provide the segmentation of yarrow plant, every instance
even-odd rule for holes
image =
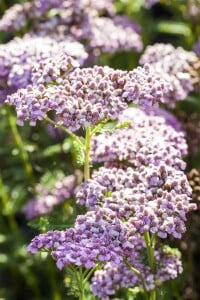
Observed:
[[[48,251],[55,260],[59,269],[66,267],[80,275],[82,268],[86,269],[81,280],[77,281],[80,299],[84,299],[84,292],[87,281],[97,266],[105,267],[104,276],[108,275],[114,266],[116,272],[129,272],[131,277],[125,286],[139,285],[146,299],[155,299],[157,283],[177,276],[181,271],[181,264],[178,257],[171,255],[165,257],[165,251],[159,248],[158,238],[166,238],[169,234],[176,238],[180,238],[185,230],[186,213],[196,207],[190,203],[191,189],[183,172],[185,165],[181,158],[187,151],[183,133],[176,131],[168,125],[162,117],[149,116],[138,109],[127,109],[130,102],[140,105],[145,110],[159,103],[166,92],[168,85],[153,74],[149,65],[128,72],[114,69],[107,67],[79,68],[70,56],[61,56],[44,60],[35,65],[32,71],[32,85],[18,91],[7,98],[7,102],[15,106],[17,112],[18,122],[21,126],[27,118],[31,125],[35,125],[37,120],[44,119],[66,131],[76,142],[83,154],[85,182],[81,185],[76,195],[77,203],[86,206],[89,211],[85,215],[81,215],[76,218],[74,227],[63,231],[51,231],[34,238],[27,249],[32,253],[42,250]],[[102,299],[106,299],[119,288],[124,286],[123,282],[114,286],[112,290],[104,290],[103,294],[95,288],[95,280],[100,277],[94,277],[91,291]],[[177,264],[176,272],[172,274],[160,273],[156,260],[163,256],[162,269],[167,264]],[[93,161],[105,162],[105,166],[101,167],[90,176],[91,156]],[[99,134],[109,120],[117,122],[109,133]],[[146,248],[147,265],[143,267],[140,257]],[[138,254],[135,248],[135,236],[138,236],[138,242],[143,245]],[[85,139],[80,138],[75,132],[81,128],[85,129]],[[43,196],[43,202],[59,195],[55,190],[51,195]],[[53,111],[58,121],[54,121],[48,117],[48,111]],[[29,212],[36,200],[32,200],[26,207],[25,212]],[[33,211],[28,217],[36,215]],[[40,213],[45,213],[44,208]],[[95,276],[99,276],[98,270]]]
[[[0,71],[1,103],[15,108],[18,126],[31,125],[34,133],[38,133],[38,123],[43,122],[67,135],[69,161],[75,155],[79,171],[75,173],[73,161],[65,174],[48,189],[40,183],[31,188],[32,198],[23,207],[23,212],[28,220],[47,216],[60,206],[73,201],[73,224],[66,224],[66,228],[44,231],[33,238],[26,250],[32,254],[45,251],[55,262],[57,269],[67,273],[72,295],[82,300],[91,298],[108,300],[121,290],[134,291],[146,300],[160,300],[159,290],[166,281],[177,278],[183,271],[180,251],[168,246],[168,239],[181,239],[186,230],[187,214],[197,208],[192,201],[192,190],[184,172],[186,165],[183,158],[188,152],[185,133],[182,126],[172,114],[159,106],[174,107],[177,101],[185,99],[191,91],[197,90],[199,86],[199,58],[194,52],[175,47],[170,44],[155,44],[147,47],[140,59],[140,66],[126,70],[116,69],[108,66],[92,65],[102,52],[111,53],[123,50],[134,50],[138,52],[142,50],[141,30],[139,26],[127,17],[118,15],[112,1],[74,0],[65,1],[61,0],[53,1],[34,0],[30,2],[15,5],[7,10],[0,21],[0,30],[15,32],[22,36],[0,45]],[[27,167],[26,155],[18,135],[18,141],[24,162]],[[159,1],[144,1],[145,8],[149,8]]]

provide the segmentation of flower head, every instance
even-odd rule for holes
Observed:
[[[31,125],[35,125],[36,121],[43,119],[46,114],[49,110],[54,110],[59,121],[72,131],[75,131],[82,127],[94,125],[101,121],[108,120],[114,120],[118,118],[122,111],[128,107],[127,102],[133,101],[142,105],[151,105],[162,98],[162,91],[163,85],[158,85],[159,79],[147,76],[151,72],[148,67],[140,68],[130,72],[114,69],[107,67],[94,66],[93,68],[76,68],[72,71],[68,72],[73,65],[72,60],[67,58],[65,70],[59,69],[62,65],[62,59],[59,65],[48,59],[43,63],[39,64],[39,67],[34,74],[33,81],[40,81],[45,82],[45,85],[34,85],[30,86],[25,89],[18,90],[18,92],[8,97],[8,102],[16,107],[19,125],[23,124],[24,120],[29,119]],[[49,79],[51,84],[48,84]]]
[[[176,278],[182,271],[182,266],[180,258],[180,254],[178,250],[169,248],[170,247],[159,248],[155,250],[156,269],[155,274],[152,274],[149,267],[144,264],[145,256],[145,247],[142,241],[142,237],[136,236],[133,241],[135,245],[134,249],[133,254],[129,259],[129,264],[138,270],[141,274],[145,282],[145,286],[147,290],[151,290],[155,288],[155,286],[159,287],[161,283],[167,280]],[[115,294],[118,289],[123,288],[129,288],[139,287],[143,289],[141,278],[128,268],[126,264],[122,262],[117,266],[113,266],[107,263],[102,270],[95,271],[92,281],[91,290],[93,294],[103,300],[109,300]]]
[[[104,264],[109,261],[113,265],[119,264],[123,258],[123,251],[122,246],[126,240],[126,229],[122,222],[114,216],[111,210],[107,209],[99,209],[97,213],[89,212],[84,215],[81,215],[77,217],[74,227],[65,231],[51,231],[40,235],[34,238],[28,247],[28,252],[35,253],[43,248],[51,251],[52,257],[56,260],[58,269],[61,269],[66,266],[72,264],[79,266],[83,266],[86,268],[94,267],[96,263],[100,262]]]
[[[69,175],[57,181],[51,191],[50,191],[43,186],[41,185],[37,185],[37,191],[38,195],[32,199],[24,206],[23,211],[25,214],[27,219],[31,219],[38,216],[49,213],[53,210],[54,206],[58,205],[62,203],[66,200],[70,198],[74,197],[75,194],[77,190],[77,176],[73,175]]]
[[[199,75],[191,71],[195,70],[195,66],[198,60],[197,56],[193,52],[185,51],[182,47],[175,48],[169,44],[153,44],[155,45],[148,46],[145,51],[140,60],[140,62],[142,65],[146,63],[151,63],[152,68],[156,74],[166,81],[169,85],[169,90],[164,93],[164,102],[171,106],[174,106],[174,102],[176,101],[185,99],[189,93],[193,90],[197,80],[199,80]]]

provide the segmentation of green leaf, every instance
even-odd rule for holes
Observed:
[[[157,23],[157,31],[164,33],[178,35],[182,35],[186,37],[191,37],[192,35],[191,29],[190,28],[188,24],[182,22],[166,21],[159,21],[161,22]]]
[[[65,230],[65,229],[73,226],[72,220],[67,220],[68,216],[63,217],[61,216],[59,217],[55,212],[55,215],[49,216],[44,216],[36,218],[30,221],[29,221],[28,225],[33,228],[37,229],[43,232],[46,232],[50,230]]]
[[[0,243],[2,243],[6,242],[7,238],[5,235],[1,234],[0,235]]]
[[[8,262],[9,258],[9,256],[5,254],[0,254],[0,264],[4,264]]]
[[[80,144],[76,141],[74,139],[73,144],[72,151],[75,157],[76,161],[76,162],[79,166],[83,166],[84,164],[84,150],[82,146],[80,146]]]
[[[116,125],[115,129],[123,129],[128,127],[132,124],[131,123],[130,121],[125,121],[123,122],[122,122]]]
[[[114,130],[122,129],[126,128],[130,126],[131,122],[127,121],[119,123],[114,122],[110,122],[106,124],[100,129],[100,133],[112,133],[116,131]]]

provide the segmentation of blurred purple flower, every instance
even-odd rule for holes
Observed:
[[[164,80],[169,83],[169,89],[164,94],[164,98],[163,102],[172,107],[174,106],[176,101],[182,100],[186,98],[191,91],[194,90],[194,85],[198,79],[192,75],[192,70],[197,61],[197,57],[194,52],[187,51],[180,47],[176,48],[169,44],[154,44],[147,47],[145,51],[140,60],[140,64],[150,63],[153,70],[155,74]]]
[[[36,196],[32,199],[24,206],[23,211],[25,214],[27,219],[31,219],[38,216],[50,213],[53,210],[54,206],[58,205],[62,203],[66,200],[70,198],[74,197],[77,190],[77,176],[75,175],[69,175],[71,176],[67,176],[60,180],[56,182],[54,187],[53,187],[51,191],[50,191],[43,186],[39,185],[37,185],[37,196]]]

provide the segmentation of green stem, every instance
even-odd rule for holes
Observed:
[[[80,293],[79,298],[80,300],[84,300],[85,299],[84,292],[83,277],[83,272],[82,267],[80,267],[80,271],[79,276],[80,274],[79,281],[79,289]]]
[[[154,245],[152,243],[149,232],[145,232],[144,235],[144,237],[147,249],[148,260],[151,271],[153,273],[155,272],[155,268],[154,255]]]
[[[2,191],[1,196],[2,211],[5,212],[6,216],[8,220],[8,223],[12,232],[14,233],[15,237],[20,245],[21,242],[21,239],[17,222],[16,221],[11,209],[8,213],[7,211],[7,207],[9,202],[9,197],[6,191],[6,187],[4,185],[3,180],[0,173],[0,190]]]
[[[16,123],[16,119],[12,114],[9,108],[10,107],[7,107],[7,111],[8,121],[13,137],[18,148],[20,153],[21,159],[23,163],[25,170],[26,173],[29,179],[30,185],[31,183],[32,189],[34,186],[34,179],[32,167],[30,161],[29,156],[27,152],[24,148],[24,145],[21,137],[18,130]]]
[[[149,265],[152,273],[154,274],[155,272],[155,261],[154,256],[155,238],[155,234],[152,234],[152,237],[150,237],[150,233],[149,232],[145,232],[144,235],[144,237],[147,249],[147,253]],[[156,290],[154,289],[149,292],[150,294],[149,300],[156,300]]]
[[[86,284],[88,280],[96,268],[96,267],[93,268],[88,271],[87,269],[84,273],[82,267],[78,267],[78,268],[73,265],[69,265],[71,266],[68,266],[68,271],[70,274],[74,279],[79,292],[79,300],[87,300],[85,294],[85,290]]]
[[[85,272],[84,275],[83,285],[85,288],[85,285],[93,273],[95,271],[96,267],[93,268],[88,271],[90,272]]]
[[[141,273],[141,272],[131,265],[126,261],[125,262],[126,266],[140,278],[144,292],[144,299],[147,300],[148,300],[148,294],[145,283],[144,279]]]
[[[74,140],[75,140],[82,148],[83,144],[78,136],[77,136],[64,126],[60,124],[59,123],[54,121],[48,117],[46,116],[44,119],[56,127],[60,128],[64,131]]]
[[[148,300],[156,300],[156,290],[154,289],[155,290],[151,290],[150,293],[150,299]]]
[[[86,180],[90,178],[90,156],[91,140],[91,132],[90,127],[86,127],[86,131],[85,146],[85,152],[84,169],[84,179]]]

